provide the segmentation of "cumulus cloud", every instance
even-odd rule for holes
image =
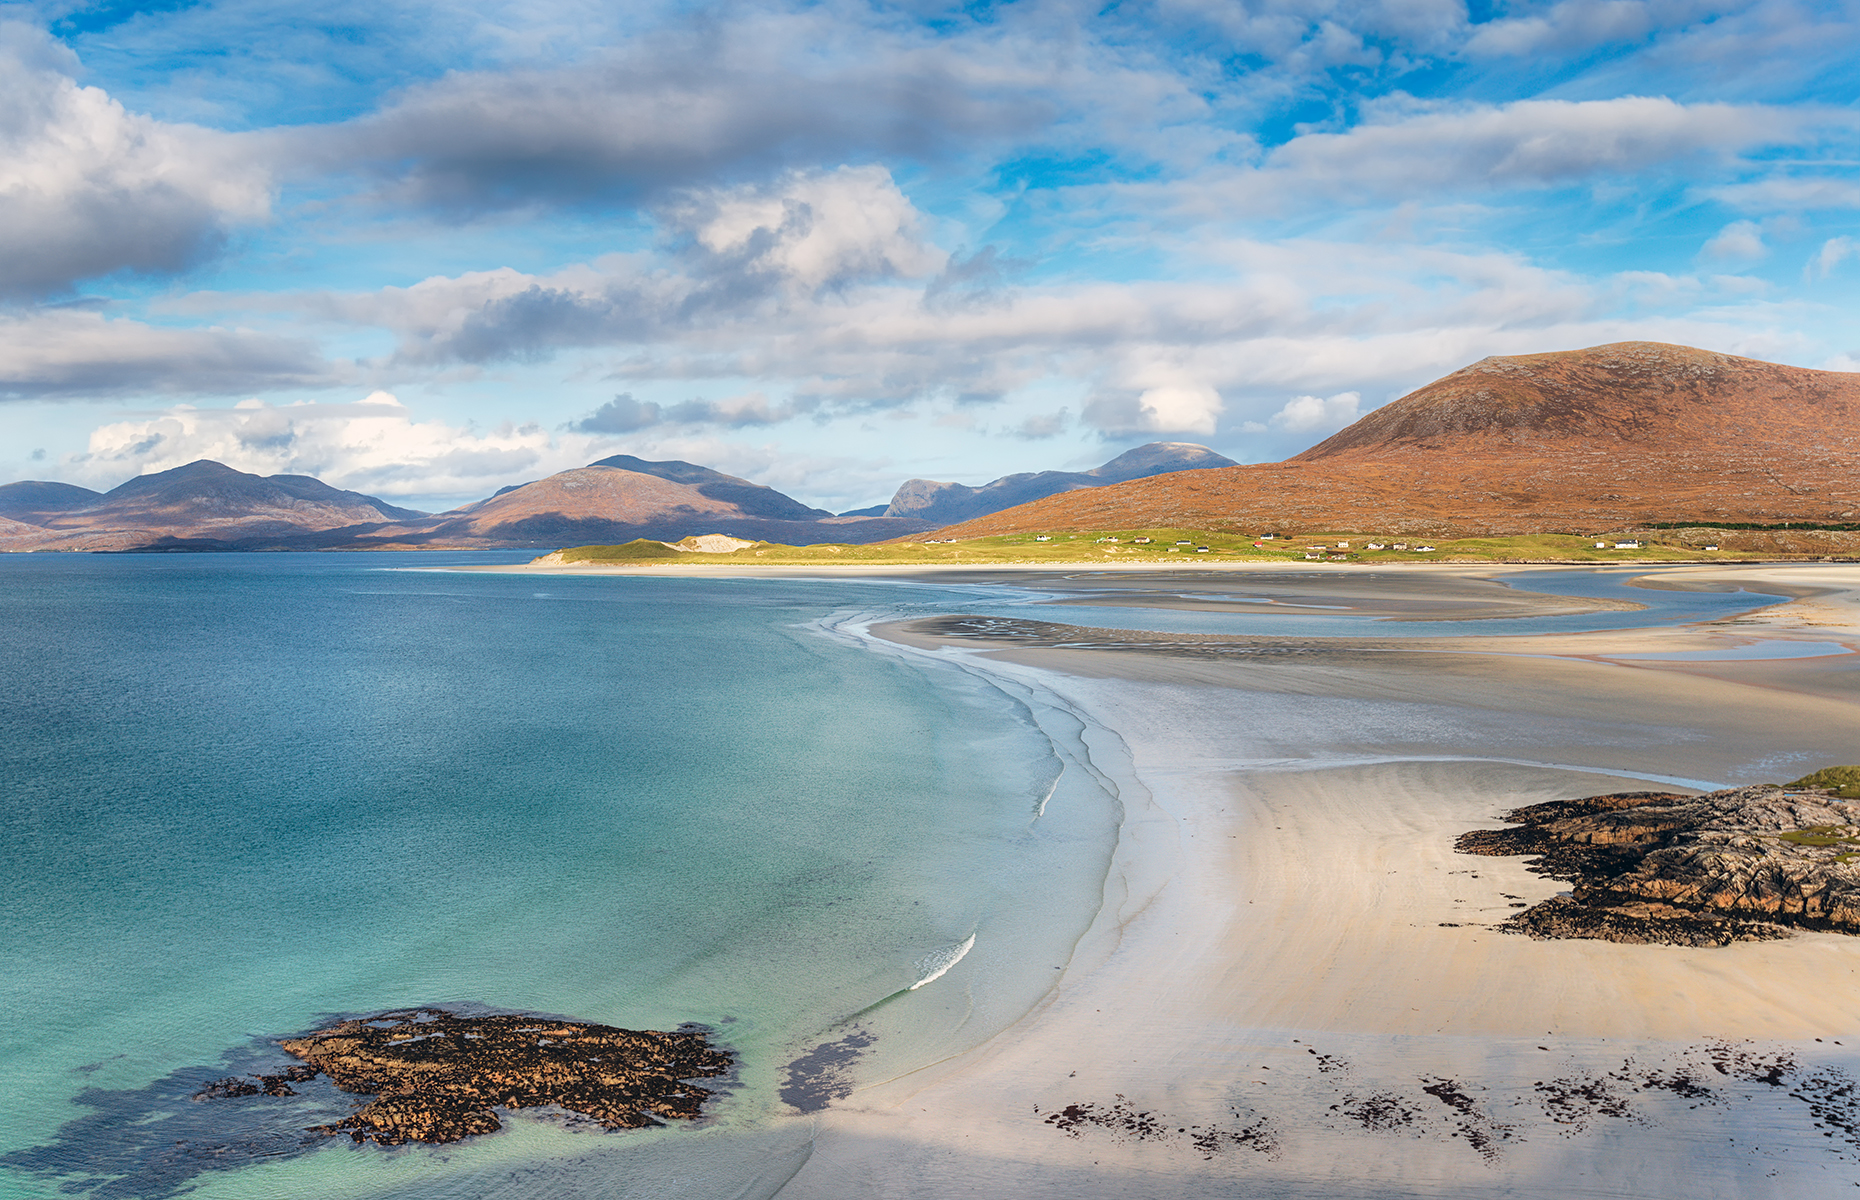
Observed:
[[[242,330],[214,328],[176,329],[160,327],[78,308],[0,313],[0,396],[14,398],[70,396],[93,397],[157,394],[225,395],[265,388],[303,387],[340,382],[352,372],[345,364],[328,362],[309,341]]]
[[[1761,227],[1752,221],[1744,220],[1727,225],[1716,235],[1705,243],[1701,252],[1707,258],[1732,261],[1753,262],[1765,258],[1769,252],[1763,240]]]
[[[1334,432],[1355,422],[1362,415],[1360,409],[1361,397],[1358,392],[1350,391],[1327,397],[1305,395],[1294,397],[1268,419],[1267,427],[1286,433]]]
[[[393,394],[378,391],[355,403],[303,403],[278,406],[253,398],[226,409],[177,405],[153,414],[103,424],[91,433],[86,452],[69,461],[71,472],[97,486],[111,486],[125,478],[208,458],[253,474],[310,474],[334,486],[382,496],[478,496],[523,473],[544,474],[582,464],[591,456],[585,440],[562,446],[538,425],[504,425],[487,432],[434,420],[417,420]]]
[[[1102,432],[1110,436],[1147,432],[1214,434],[1224,404],[1217,389],[1175,364],[1149,364],[1124,368],[1120,373],[1123,386],[1097,395],[1085,406],[1083,417]]]
[[[832,170],[788,173],[770,184],[685,193],[663,210],[664,228],[680,269],[655,256],[616,255],[540,277],[506,268],[429,279],[372,293],[250,299],[250,303],[301,311],[326,318],[391,329],[399,339],[394,361],[404,366],[450,363],[535,362],[573,347],[686,341],[752,316],[779,322],[784,312],[812,313],[827,299],[856,287],[929,277],[941,271],[948,257],[925,239],[916,210],[882,167],[844,167]]]
[[[701,252],[704,274],[767,279],[805,294],[877,279],[926,277],[941,270],[949,257],[923,241],[920,216],[883,166],[842,167],[832,171],[791,172],[769,186],[707,191],[684,197],[666,210],[670,230],[688,237]]]
[[[248,139],[191,126],[165,123],[131,112],[99,88],[79,86],[70,76],[77,66],[69,53],[36,30],[13,22],[0,22],[0,298],[22,299],[61,293],[78,281],[118,272],[163,273],[182,270],[215,252],[233,226],[267,217],[272,189],[270,174]]]

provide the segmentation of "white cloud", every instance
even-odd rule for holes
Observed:
[[[1726,185],[1709,189],[1705,193],[1735,209],[1757,212],[1789,212],[1860,209],[1860,183],[1845,179],[1825,178],[1780,177],[1748,183]]]
[[[919,214],[882,166],[842,167],[832,171],[791,172],[770,186],[708,191],[685,198],[667,211],[672,231],[687,233],[710,257],[709,269],[725,264],[733,271],[774,278],[804,294],[872,279],[928,277],[943,269],[949,256],[924,242]]]
[[[1805,279],[1810,277],[1825,279],[1846,258],[1860,259],[1860,246],[1852,237],[1838,236],[1826,240],[1804,271]]]
[[[59,293],[78,281],[119,271],[170,272],[181,270],[215,250],[231,226],[267,217],[272,181],[251,140],[192,126],[164,123],[130,111],[99,88],[80,86],[69,76],[76,64],[38,31],[16,23],[0,22],[0,296],[27,297]]]
[[[586,47],[572,65],[498,71],[461,69],[406,89],[375,113],[342,123],[297,131],[289,138],[303,157],[330,171],[357,170],[379,179],[383,200],[467,212],[654,199],[682,189],[766,177],[787,167],[866,158],[936,158],[1043,129],[1058,113],[1048,94],[1085,71],[1056,64],[1054,46],[982,24],[945,38],[913,30],[907,22],[863,19],[852,8],[817,7],[772,12],[751,6],[630,31],[607,46]]]
[[[1146,430],[1160,432],[1192,432],[1211,435],[1215,432],[1217,420],[1224,407],[1218,392],[1204,383],[1184,381],[1163,384],[1144,389],[1137,397],[1136,405],[1143,418],[1141,427]]]
[[[88,397],[161,394],[234,394],[262,388],[287,388],[333,383],[353,374],[346,364],[327,361],[308,341],[237,329],[213,328],[171,329],[76,308],[59,308],[46,311],[0,312],[0,397],[73,396]]]
[[[1314,395],[1296,396],[1287,403],[1266,422],[1270,428],[1287,433],[1333,432],[1354,423],[1361,415],[1360,407],[1361,395],[1351,390],[1325,398]]]
[[[1753,262],[1766,258],[1769,251],[1763,240],[1761,228],[1754,221],[1743,220],[1727,225],[1715,236],[1704,244],[1701,253],[1711,259]]]
[[[1661,28],[1680,24],[1712,11],[1708,0],[1563,0],[1539,14],[1495,20],[1475,27],[1464,45],[1467,53],[1475,57],[1516,57],[1585,50],[1608,43],[1641,40]]]
[[[1661,97],[1630,96],[1598,101],[1527,100],[1503,105],[1455,107],[1442,111],[1392,112],[1394,119],[1368,122],[1342,134],[1309,134],[1292,140],[1269,156],[1268,168],[1297,176],[1302,182],[1366,185],[1383,194],[1438,193],[1442,185],[1553,186],[1602,174],[1643,172],[1651,166],[1700,153],[1721,154],[1791,140],[1803,120],[1799,113],[1765,106],[1713,104],[1686,105]]]
[[[516,477],[541,475],[583,464],[599,454],[590,449],[591,439],[575,438],[563,443],[537,425],[506,425],[487,431],[416,418],[394,395],[378,391],[355,403],[310,403],[273,405],[254,398],[224,409],[178,405],[154,414],[108,423],[91,432],[86,452],[69,461],[70,472],[94,486],[108,487],[135,475],[172,468],[204,457],[255,474],[310,474],[333,486],[385,497],[482,496]]]
[[[1366,104],[1362,123],[1343,132],[1303,132],[1243,166],[1211,166],[1187,179],[1105,186],[1097,193],[1133,210],[1146,205],[1201,218],[1225,218],[1235,212],[1274,216],[1357,209],[1415,198],[1438,206],[1459,195],[1583,186],[1624,178],[1643,183],[1651,174],[1717,171],[1748,164],[1742,156],[1774,146],[1815,146],[1831,137],[1851,138],[1858,122],[1851,112],[1829,108],[1802,109],[1757,104],[1681,103],[1665,97],[1632,95],[1592,101],[1524,100],[1502,104],[1424,102],[1399,94]]]

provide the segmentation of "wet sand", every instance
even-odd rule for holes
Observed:
[[[1529,636],[1392,639],[1148,638],[1113,629],[993,640],[926,621],[884,628],[877,635],[1039,688],[1088,721],[1095,766],[1116,782],[1127,812],[1101,915],[1042,1007],[977,1050],[909,1077],[868,1086],[820,1117],[813,1155],[780,1193],[790,1197],[1012,1195],[1044,1197],[1850,1195],[1860,1176],[1860,940],[1821,933],[1713,949],[1525,939],[1487,927],[1565,885],[1529,874],[1519,860],[1454,855],[1452,838],[1522,804],[1648,786],[1711,787],[1793,777],[1860,757],[1860,567],[1819,568],[1667,568],[1648,572],[1662,586],[1725,588],[1760,579],[1802,598],[1751,615],[1688,627]],[[1434,615],[1486,599],[1477,584],[1420,585],[1389,598],[1390,616],[1421,601]],[[1825,657],[1665,661],[1618,657],[1638,653],[1773,652],[1772,642],[1837,643]],[[1331,591],[1305,580],[1280,593],[1308,603],[1361,598],[1360,579]],[[1454,580],[1479,580],[1478,569],[1429,568]]]

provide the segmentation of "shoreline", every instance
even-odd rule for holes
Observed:
[[[1047,690],[1088,721],[1146,801],[1127,814],[1099,919],[1048,999],[1014,1026],[954,1061],[863,1090],[821,1117],[816,1152],[782,1196],[943,1195],[936,1185],[987,1178],[1031,1196],[1299,1196],[1672,1195],[1771,1189],[1843,1195],[1860,1179],[1860,1111],[1772,1098],[1783,1058],[1796,1095],[1860,1073],[1860,940],[1827,933],[1711,949],[1532,940],[1485,927],[1562,888],[1511,860],[1453,855],[1453,837],[1525,802],[1635,788],[1656,780],[1735,781],[1796,760],[1809,769],[1848,755],[1860,712],[1852,656],[1694,661],[1621,660],[1615,654],[1809,639],[1860,648],[1860,570],[1781,568],[1801,595],[1726,623],[1563,634],[1441,639],[1338,639],[1314,655],[1221,662],[1165,646],[1008,645],[925,634],[922,621],[872,629],[871,635]],[[1417,640],[1451,642],[1421,657],[1397,652]],[[1694,586],[1732,583],[1683,567]]]

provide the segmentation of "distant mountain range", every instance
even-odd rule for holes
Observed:
[[[359,493],[338,490],[307,476],[256,476],[207,460],[139,477],[105,493],[59,482],[27,481],[0,486],[0,550],[191,550],[381,548],[545,548],[646,538],[670,541],[705,532],[794,544],[878,541],[933,529],[955,517],[987,514],[1032,498],[1172,470],[1230,463],[1202,446],[1156,442],[1126,453],[1089,473],[1046,472],[1010,476],[979,488],[914,480],[903,486],[891,505],[838,515],[806,506],[777,490],[681,460],[656,463],[621,454],[533,482],[506,488],[484,500],[438,515],[400,508]]]
[[[868,515],[921,520],[940,526],[968,520],[1061,493],[1175,472],[1235,466],[1235,462],[1203,446],[1188,443],[1158,442],[1135,448],[1090,471],[1076,473],[1053,471],[1008,475],[979,487],[912,478],[900,487],[889,505],[860,510],[850,515]]]
[[[1669,344],[1630,341],[1567,352],[1485,358],[1387,405],[1289,461],[1149,478],[1053,497],[966,521],[941,533],[953,537],[1058,529],[1229,528],[1259,532],[1340,531],[1458,536],[1604,531],[1675,522],[1701,524],[1860,524],[1860,374],[1802,369]]]
[[[752,482],[686,462],[650,462],[622,454],[513,488],[447,513],[424,515],[302,476],[255,477],[207,460],[137,478],[103,494],[62,483],[31,481],[0,486],[0,549],[544,548],[714,533],[794,544],[878,541],[938,529],[943,538],[1064,529],[1233,528],[1256,532],[1341,531],[1439,536],[1621,530],[1659,523],[1860,525],[1860,374],[1809,370],[1661,343],[1629,342],[1564,352],[1487,358],[1418,389],[1287,462],[1239,466],[1200,445],[1153,442],[1090,471],[1017,473],[978,487],[925,480],[904,483],[889,504],[835,516]]]

